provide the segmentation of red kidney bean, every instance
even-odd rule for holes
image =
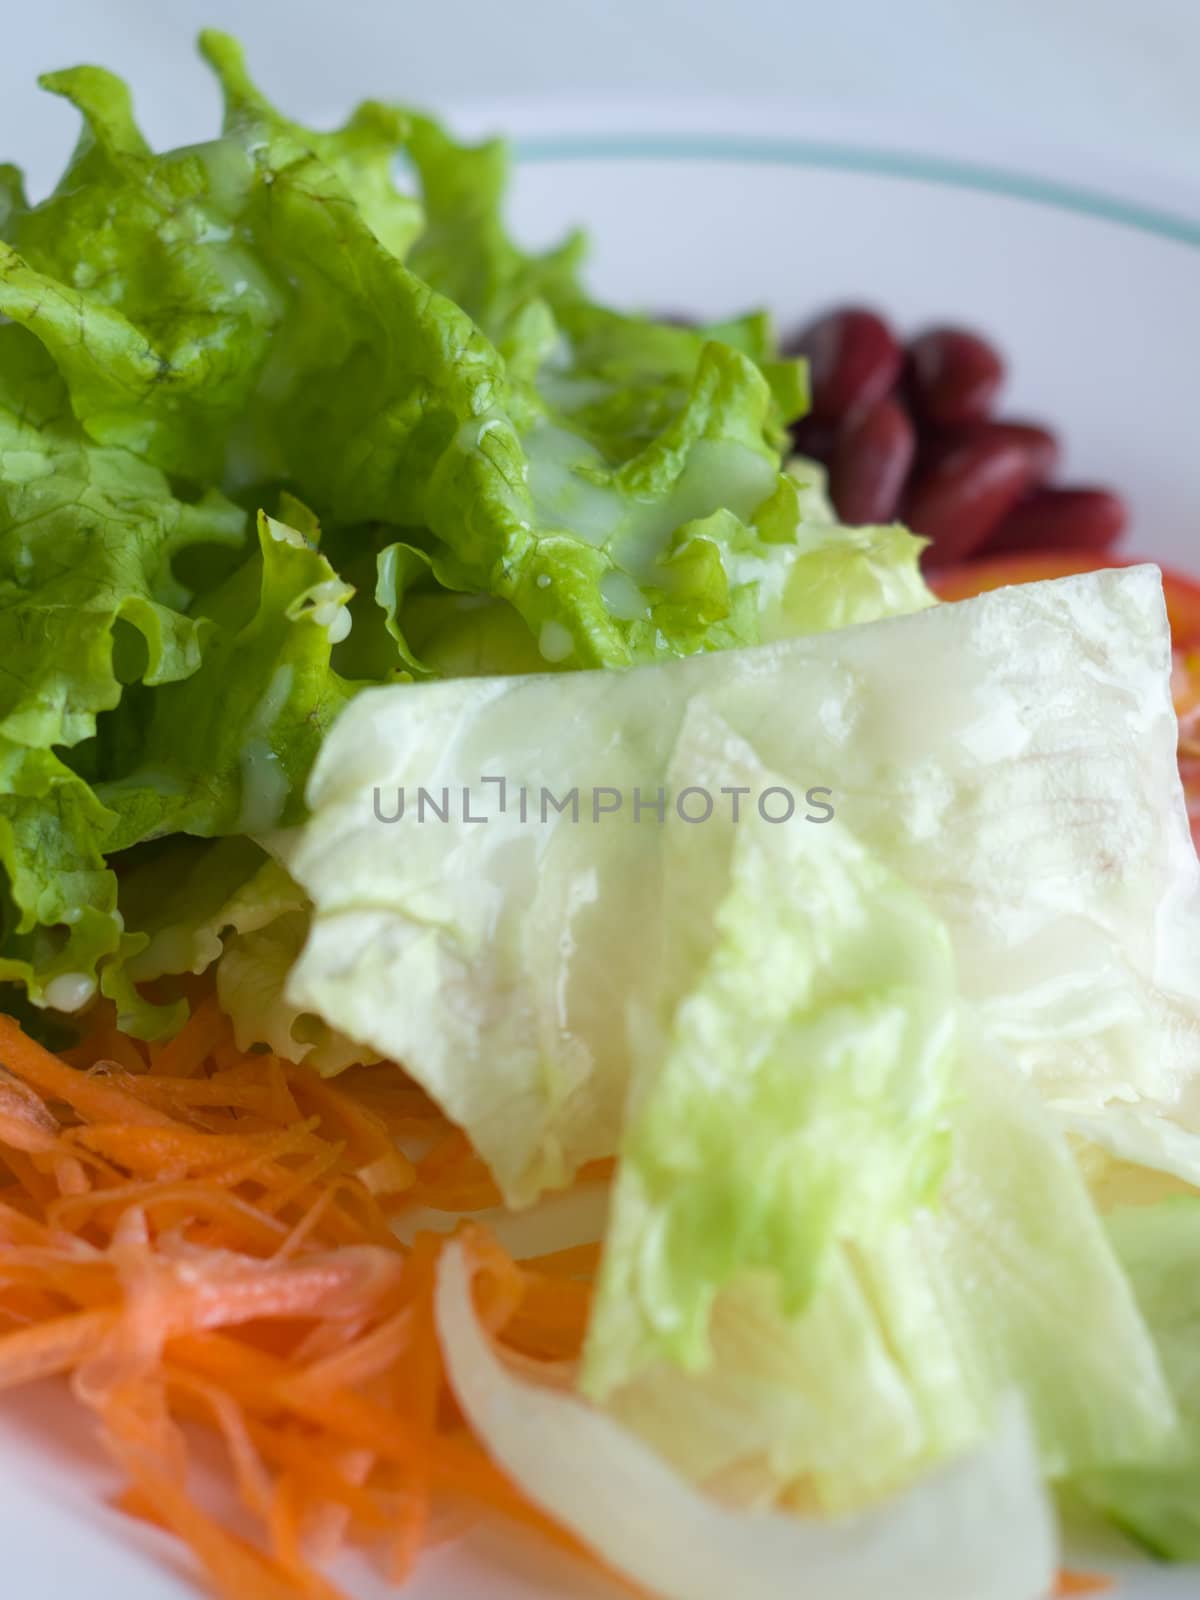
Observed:
[[[951,427],[983,419],[988,414],[1004,380],[1004,364],[994,346],[968,330],[952,327],[937,327],[915,338],[908,347],[907,379],[916,412],[922,420],[939,427]]]
[[[790,429],[793,445],[796,452],[828,465],[832,459],[838,440],[840,431],[838,425],[809,415],[792,424]]]
[[[908,498],[905,517],[911,529],[932,540],[931,558],[940,563],[967,557],[980,547],[1031,486],[1034,475],[1028,452],[1022,445],[1007,440],[984,438],[961,444],[915,480]]]
[[[1092,488],[1041,488],[1021,501],[1009,511],[986,542],[987,554],[1015,552],[1034,548],[1103,550],[1115,543],[1124,531],[1127,520],[1127,509],[1122,499],[1110,491]]]
[[[844,428],[833,455],[830,470],[830,493],[840,518],[851,526],[889,522],[895,515],[916,448],[916,434],[908,415],[894,399],[884,398],[856,422]]]
[[[919,441],[918,466],[922,472],[938,464],[962,445],[983,440],[1001,441],[1018,445],[1028,453],[1032,474],[1031,485],[1039,485],[1050,477],[1058,463],[1059,445],[1056,436],[1041,424],[1019,421],[989,420],[928,434]]]
[[[903,358],[898,342],[887,324],[874,312],[860,307],[846,307],[821,317],[784,344],[783,354],[805,356],[809,363],[813,418],[828,422],[852,421],[863,415],[890,391],[900,375]]]

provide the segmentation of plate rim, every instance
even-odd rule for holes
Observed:
[[[507,138],[517,166],[606,162],[722,163],[783,167],[913,181],[1023,202],[1104,222],[1194,249],[1200,249],[1200,185],[1083,149],[1015,141],[998,128],[962,133],[916,117],[874,125],[860,116],[831,115],[828,105],[799,111],[794,103],[769,99],[757,104],[738,99],[670,97],[659,101],[584,97],[569,101],[553,95],[501,97],[450,102],[438,109],[448,124],[460,136]]]

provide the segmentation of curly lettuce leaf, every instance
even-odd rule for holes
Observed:
[[[344,128],[328,133],[302,129],[268,108],[239,67],[236,49],[213,37],[209,53],[219,58],[245,134],[158,155],[151,150],[135,124],[128,90],[121,80],[94,66],[45,76],[43,85],[71,101],[84,117],[84,132],[56,192],[36,207],[14,204],[4,226],[0,304],[44,339],[67,379],[76,412],[96,438],[137,449],[157,464],[200,481],[218,481],[259,386],[267,359],[293,307],[286,278],[273,273],[254,233],[254,204],[275,168],[257,161],[252,131],[269,121],[277,141],[271,155],[281,172],[296,165],[295,182],[326,173],[336,196],[351,201],[365,229],[391,254],[402,255],[422,225],[420,205],[393,184],[393,162],[409,125],[403,113],[370,101],[358,108]],[[313,208],[328,197],[315,189]]]
[[[8,879],[0,963],[0,980],[20,983],[36,1003],[74,1012],[95,994],[97,965],[121,949],[122,922],[117,914],[117,880],[106,864],[102,848],[115,820],[93,793],[52,751],[30,749],[0,737],[0,862]]]
[[[299,903],[274,915],[244,919],[244,926],[231,925],[216,970],[216,985],[219,1002],[232,1021],[238,1048],[245,1050],[262,1045],[281,1058],[301,1063],[325,1075],[335,1074],[352,1065],[377,1062],[378,1053],[327,1024],[324,1020],[287,999],[286,978],[306,939],[310,923],[309,907],[303,896],[290,886]],[[250,893],[265,892],[261,886],[249,885]],[[274,873],[287,877],[273,862]]]
[[[506,160],[500,147],[458,148],[431,122],[370,104],[335,134],[310,133],[277,114],[255,89],[231,40],[206,34],[205,47],[226,92],[225,136],[218,143],[158,157],[144,145],[119,82],[91,68],[53,80],[83,111],[87,130],[61,188],[43,207],[15,209],[0,266],[0,309],[38,335],[63,371],[76,415],[96,440],[134,447],[163,469],[240,493],[284,480],[329,523],[426,530],[431,574],[447,590],[492,596],[520,614],[545,666],[613,665],[757,641],[780,631],[763,617],[783,584],[787,540],[776,535],[768,552],[754,525],[755,508],[775,494],[786,419],[804,404],[800,368],[768,359],[766,326],[749,318],[705,333],[661,326],[594,306],[577,283],[575,246],[533,257],[511,243],[499,219]],[[423,229],[416,233],[416,202],[390,185],[385,158],[396,146],[405,149],[420,176]],[[906,604],[928,603],[913,566]]]
[[[44,85],[74,102],[85,120],[80,142],[56,191],[36,207],[17,206],[8,219],[0,255],[0,309],[41,338],[64,375],[75,413],[96,441],[133,449],[152,463],[198,482],[219,482],[230,433],[244,416],[284,306],[284,297],[235,225],[254,169],[249,153],[230,140],[159,154],[152,152],[134,122],[128,88],[100,68],[83,67],[49,76]]]
[[[295,821],[302,813],[303,784],[323,738],[352,692],[330,665],[336,637],[349,619],[346,604],[352,592],[304,534],[260,513],[259,554],[203,603],[213,626],[198,670],[186,681],[163,688],[156,695],[133,770],[97,785],[102,800],[116,814],[112,848],[176,833],[200,835],[260,834]]]
[[[238,836],[209,840],[174,838],[141,854],[143,858],[121,875],[120,906],[125,919],[142,931],[143,941],[124,963],[123,975],[136,995],[136,986],[166,975],[214,973],[218,1001],[231,1020],[239,1049],[268,1048],[275,1055],[328,1073],[377,1059],[374,1053],[339,1034],[316,1017],[290,1005],[284,997],[285,977],[307,934],[310,907],[306,897],[279,862],[249,838]]]
[[[103,750],[111,749],[131,723],[117,708],[138,689],[177,683],[198,670],[208,626],[189,612],[193,594],[175,568],[183,556],[235,553],[243,544],[245,514],[213,491],[191,502],[177,496],[162,473],[126,450],[90,442],[72,416],[63,382],[43,348],[21,327],[0,327],[0,651],[6,667],[0,678],[0,844],[10,906],[0,960],[0,976],[23,983],[33,1000],[73,1010],[95,991],[98,964],[110,965],[129,948],[117,916],[115,879],[105,863],[117,819],[88,784]]]
[[[584,251],[584,240],[578,233],[544,256],[533,256],[519,249],[507,234],[502,208],[509,177],[509,152],[502,140],[491,140],[476,146],[462,145],[429,116],[410,117],[404,151],[419,177],[424,225],[408,260],[413,271],[463,308],[512,362],[531,354],[534,371],[556,337],[551,306],[579,296],[577,273]]]
[[[128,855],[120,883],[119,904],[126,922],[144,933],[147,943],[127,965],[134,982],[148,982],[163,975],[202,974],[221,957],[225,931],[255,928],[304,903],[303,895],[281,871],[279,880],[261,875],[270,862],[266,852],[251,839],[237,836],[213,841],[178,837]]]
[[[99,960],[125,1017],[137,1010],[137,951],[154,922],[117,929],[105,862],[115,851],[178,834],[234,836],[291,822],[321,737],[357,685],[439,675],[637,663],[749,643],[928,605],[911,538],[891,530],[880,541],[818,525],[780,470],[785,421],[804,401],[801,368],[772,358],[769,323],[753,315],[701,330],[671,328],[594,305],[578,279],[579,241],[537,256],[510,240],[500,212],[507,164],[502,147],[460,148],[428,119],[371,101],[334,132],[308,130],[278,113],[256,89],[232,40],[208,33],[202,43],[225,91],[224,133],[209,144],[156,153],[138,131],[125,85],[99,68],[83,67],[45,80],[80,110],[84,128],[61,182],[46,200],[30,206],[11,168],[0,183],[0,522],[0,639],[12,668],[0,688],[0,738],[57,756],[67,771],[20,779],[47,814],[22,824],[13,791],[11,959],[56,973],[65,936],[30,851],[87,893],[106,925],[64,970],[90,980]],[[268,507],[298,535],[248,553],[246,511]],[[396,182],[397,155],[407,156],[416,191]]]
[[[0,650],[6,669],[0,676],[0,734],[32,749],[76,745],[96,732],[96,714],[114,709],[131,677],[153,686],[182,680],[198,669],[205,626],[187,611],[193,596],[176,575],[174,561],[191,546],[238,550],[244,539],[245,514],[214,492],[192,503],[176,497],[163,474],[124,449],[94,445],[72,419],[63,382],[41,346],[20,328],[0,327]]]

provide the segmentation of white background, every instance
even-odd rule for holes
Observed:
[[[192,55],[191,38],[205,22],[227,27],[245,39],[256,76],[298,116],[331,116],[365,93],[440,106],[531,95],[661,97],[718,95],[786,100],[816,124],[852,121],[969,130],[994,144],[997,133],[1023,153],[1085,153],[1102,183],[1107,172],[1142,171],[1195,184],[1200,173],[1200,0],[765,0],[337,0],[7,0],[0,64],[0,156],[26,167],[36,189],[48,183],[73,140],[74,116],[33,87],[36,72],[91,59],[130,75],[144,124],[155,141],[196,139],[211,131],[216,99]]]

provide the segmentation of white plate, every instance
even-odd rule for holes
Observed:
[[[893,143],[823,143],[801,122],[778,113],[706,106],[695,111],[514,107],[472,114],[474,124],[514,128],[522,151],[513,200],[517,229],[528,240],[548,240],[570,223],[587,223],[595,241],[591,278],[599,291],[621,303],[718,315],[761,302],[786,326],[824,305],[849,300],[878,303],[907,331],[935,320],[960,319],[994,335],[1012,362],[1004,409],[1013,415],[1044,418],[1061,430],[1067,450],[1061,479],[1107,483],[1129,495],[1137,552],[1200,569],[1197,393],[1200,388],[1200,202],[1140,179],[1107,194],[1069,159],[1042,160],[1033,175],[1010,172],[1003,152],[956,149],[953,157],[901,153]],[[49,1386],[5,1400],[0,1419],[0,1539],[4,1552],[2,1592],[31,1600],[69,1600],[86,1591],[126,1600],[182,1600],[195,1594],[176,1546],[104,1509],[115,1482],[59,1389]],[[480,1535],[430,1556],[406,1594],[413,1600],[619,1600],[625,1592],[503,1530]],[[1098,1553],[1121,1578],[1120,1600],[1195,1600],[1200,1573],[1134,1562],[1112,1540]],[[359,1568],[339,1575],[364,1600],[392,1593]]]

